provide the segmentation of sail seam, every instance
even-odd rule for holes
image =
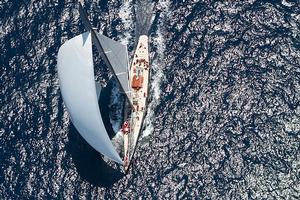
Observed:
[[[127,74],[126,72],[119,72],[121,73],[116,73],[117,77],[118,75]]]

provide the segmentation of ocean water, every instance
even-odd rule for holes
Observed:
[[[59,47],[67,40],[83,32],[84,28],[79,18],[76,0],[54,1],[43,0],[17,1],[1,0],[0,5],[0,95],[0,199],[189,199],[300,199],[300,2],[296,0],[200,1],[196,0],[160,1],[141,0],[119,1],[87,1],[85,7],[89,14],[93,25],[104,34],[129,45],[129,54],[133,53],[138,34],[148,32],[150,36],[151,62],[151,96],[145,125],[131,169],[125,177],[114,163],[107,165],[101,156],[86,143],[72,125],[60,94],[56,65],[56,58]],[[111,76],[96,53],[96,79],[106,81]]]

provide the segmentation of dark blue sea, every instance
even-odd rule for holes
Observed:
[[[123,175],[115,163],[106,164],[101,155],[86,143],[73,126],[60,94],[56,64],[58,48],[67,40],[86,31],[80,19],[76,0],[24,0],[20,1],[0,0],[0,199],[192,199],[300,199],[300,0],[226,0],[222,1],[202,0],[155,1],[147,0],[102,0],[86,1],[85,6],[94,27],[104,34],[129,46],[129,52],[132,57],[139,34],[148,33],[150,37],[151,63],[151,85],[148,112],[133,163],[127,175]],[[107,81],[111,75],[95,52],[96,80]]]

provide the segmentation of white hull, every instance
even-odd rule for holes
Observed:
[[[125,119],[127,118],[130,125],[130,131],[124,135],[124,167],[126,172],[129,166],[129,165],[134,153],[136,146],[143,124],[144,117],[146,113],[147,102],[149,83],[149,77],[150,73],[149,62],[148,39],[147,35],[142,35],[139,39],[137,47],[129,70],[129,74],[130,86],[132,93],[132,98],[131,103],[133,106],[130,116],[126,116],[128,111],[125,111]]]

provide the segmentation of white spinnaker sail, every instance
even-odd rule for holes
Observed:
[[[113,40],[103,35],[96,32],[95,32],[104,54],[107,59],[108,63],[111,67],[114,73],[119,81],[121,86],[128,97],[129,101],[131,98],[131,92],[129,84],[128,63],[128,57],[127,46]]]
[[[95,149],[110,159],[123,165],[123,162],[113,146],[108,136],[107,132],[103,123],[98,104],[94,74],[94,70],[92,54],[92,50],[91,33],[86,32],[69,40],[60,47],[58,54],[58,72],[60,87],[64,102],[70,114],[73,124],[86,141]]]

